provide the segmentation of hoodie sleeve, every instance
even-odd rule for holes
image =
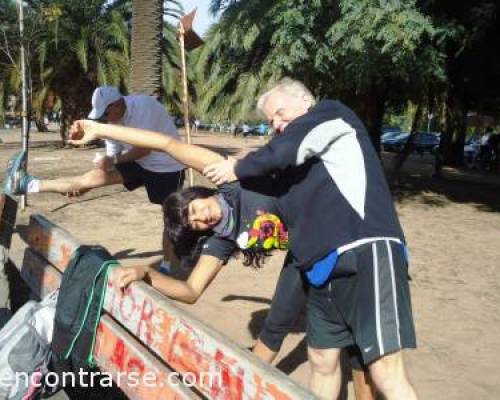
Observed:
[[[356,136],[356,131],[342,119],[336,119],[323,122],[316,125],[311,128],[310,124],[300,123],[289,127],[283,134],[272,139],[269,143],[258,150],[249,154],[236,163],[235,173],[238,178],[242,179],[260,176],[265,176],[278,171],[282,171],[290,167],[298,166],[304,163],[310,158],[315,156],[324,159],[329,158],[331,146],[341,138],[347,135]]]
[[[242,179],[263,176],[267,176],[275,172],[281,171],[291,166],[296,166],[297,152],[301,142],[307,132],[308,124],[297,122],[289,125],[282,134],[275,136],[269,143],[238,161],[235,168],[235,173],[238,178]]]

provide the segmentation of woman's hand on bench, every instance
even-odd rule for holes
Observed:
[[[136,265],[138,266],[133,266],[117,268],[114,272],[113,280],[117,283],[120,289],[124,289],[129,286],[132,282],[144,280],[148,283],[151,284],[149,276],[149,272],[151,271],[151,267],[148,265]]]

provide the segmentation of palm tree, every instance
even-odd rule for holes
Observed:
[[[129,88],[131,92],[140,92],[158,97],[162,97],[162,41],[164,6],[163,0],[133,0],[133,6],[130,74],[129,81]],[[182,7],[179,1],[170,0],[166,2],[165,10],[168,15],[178,15],[182,13]]]
[[[35,82],[39,96],[35,96],[40,105],[44,104],[47,95],[52,92],[61,100],[63,116],[61,127],[61,134],[64,140],[65,133],[69,125],[73,120],[87,115],[90,108],[90,100],[92,92],[97,85],[110,84],[124,88],[128,77],[129,49],[129,36],[127,18],[129,14],[127,3],[123,1],[91,0],[81,3],[70,0],[60,0],[56,5],[48,0],[43,0],[38,4],[40,12],[46,15],[46,31],[44,37],[37,42],[36,51],[39,69],[38,78]]]
[[[0,126],[2,126],[5,118],[4,111],[4,104],[10,93],[14,94],[17,87],[20,83],[18,67],[18,48],[19,32],[17,23],[16,6],[12,0],[0,0]]]
[[[163,44],[161,78],[162,76],[162,88],[165,99],[169,99],[166,104],[170,113],[174,115],[181,115],[183,111],[182,96],[183,86],[180,78],[181,72],[181,61],[180,48],[176,38],[176,27],[166,22],[163,32]]]
[[[270,82],[277,80],[283,73],[283,68],[277,66],[275,61],[278,56],[279,48],[273,48],[271,43],[274,30],[272,20],[276,14],[276,9],[280,2],[264,0],[241,1],[231,0],[212,0],[211,9],[214,13],[222,11],[219,22],[209,30],[204,47],[194,52],[194,80],[197,84],[198,101],[195,106],[196,115],[203,115],[215,121],[234,121],[251,119],[254,115],[255,102],[258,95]]]
[[[173,104],[175,108],[180,99],[176,76],[179,69],[178,47],[175,37],[175,28],[166,22],[163,35],[157,35],[161,40],[159,44],[161,65],[146,79],[129,80],[137,85],[128,88],[129,64],[138,66],[133,71],[149,70],[141,57],[135,56],[135,63],[130,62],[129,49],[132,14],[132,0],[91,0],[81,3],[70,0],[28,0],[26,13],[30,15],[26,22],[38,28],[36,39],[30,40],[27,46],[32,86],[32,96],[35,121],[42,128],[43,115],[48,104],[55,98],[59,100],[63,114],[61,133],[63,140],[69,124],[75,119],[86,115],[90,108],[90,98],[93,90],[97,85],[108,84],[118,86],[124,91],[139,91],[148,92],[145,82],[153,81],[174,99]],[[0,98],[16,90],[19,80],[16,70],[17,54],[13,54],[13,60],[7,59],[5,53],[0,50],[0,82]],[[0,0],[1,29],[9,29],[9,34],[16,34],[15,4],[13,0]],[[179,2],[169,1],[164,14],[178,16],[183,13]],[[149,23],[143,24],[138,23],[139,27],[150,27]],[[153,58],[144,55],[144,59],[157,59],[157,52]],[[139,76],[148,77],[147,72],[139,72]],[[9,10],[10,19],[4,18]],[[163,64],[164,74],[159,73]],[[141,31],[135,28],[136,33]]]

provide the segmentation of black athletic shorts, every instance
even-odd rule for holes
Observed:
[[[260,341],[265,344],[268,348],[275,352],[279,351],[286,336],[292,332],[300,332],[300,327],[297,326],[297,321],[301,315],[305,311],[307,284],[304,282],[301,271],[297,268],[290,265],[290,258],[288,253],[281,271],[272,300],[272,303],[259,336]],[[351,346],[346,349],[352,368],[358,370],[365,369],[361,356],[357,347]]]
[[[403,246],[397,242],[386,240],[382,240],[365,244],[345,252],[339,258],[337,268],[353,271],[350,275],[333,278],[321,288],[310,287],[307,302],[307,336],[309,346],[320,349],[356,346],[365,366],[384,355],[406,348],[416,348],[416,342],[408,280],[408,268]]]
[[[115,167],[122,177],[127,190],[132,191],[142,186],[146,188],[149,200],[153,203],[162,205],[166,198],[172,193],[180,189],[182,186],[184,179],[184,175],[183,171],[169,172],[160,173],[147,170],[142,167],[136,162],[124,163],[116,164]]]

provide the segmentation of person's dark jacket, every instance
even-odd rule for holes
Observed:
[[[279,195],[279,212],[289,230],[291,256],[294,264],[304,270],[335,249],[361,239],[377,237],[390,237],[397,238],[404,242],[404,237],[380,162],[363,124],[353,111],[338,101],[324,100],[311,109],[308,113],[292,121],[281,135],[276,136],[266,145],[237,162],[235,171],[239,180],[278,173],[287,190]]]

